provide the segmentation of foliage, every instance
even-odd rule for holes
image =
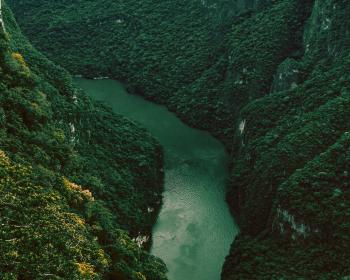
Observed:
[[[350,5],[344,1],[326,1],[322,2],[315,1],[311,16],[306,25],[303,39],[304,55],[298,59],[299,83],[297,87],[274,93],[251,102],[241,110],[239,119],[247,122],[243,134],[237,134],[237,138],[241,142],[234,165],[231,190],[228,197],[229,201],[240,214],[241,224],[243,234],[234,245],[224,268],[223,279],[340,279],[349,274],[348,268],[349,242],[348,237],[349,227],[347,195],[349,109],[349,56],[345,51],[348,47],[348,36],[340,36],[342,26],[347,25],[349,21],[345,14],[349,12]],[[328,38],[338,38],[332,41]]]
[[[162,152],[157,142],[144,130],[120,116],[115,115],[107,108],[90,100],[84,93],[75,88],[68,73],[55,65],[33,48],[21,33],[8,8],[4,5],[3,13],[7,34],[0,33],[0,70],[1,74],[0,119],[0,177],[0,219],[2,225],[0,235],[0,273],[2,279],[106,279],[115,274],[121,279],[136,279],[139,272],[149,280],[165,279],[165,265],[138,246],[131,238],[140,234],[149,235],[157,213],[150,214],[146,210],[150,205],[159,210],[162,188]]]
[[[83,219],[76,214],[72,213],[67,204],[64,197],[50,186],[40,186],[33,184],[31,169],[20,165],[13,164],[1,150],[0,166],[1,174],[0,185],[1,191],[0,211],[2,227],[0,240],[1,254],[0,269],[1,273],[13,273],[18,278],[44,279],[49,276],[55,279],[84,279],[84,273],[80,268],[80,263],[84,263],[89,268],[95,279],[100,279],[108,267],[108,261],[104,252],[99,250],[98,244],[94,239],[89,228]]]
[[[233,169],[228,198],[232,210],[236,212],[241,226],[241,235],[233,245],[222,275],[222,279],[339,279],[349,274],[348,206],[348,135],[350,119],[349,78],[350,63],[349,50],[349,2],[345,0],[303,1],[297,0],[255,1],[239,1],[252,4],[250,9],[238,9],[235,1],[160,1],[125,2],[58,1],[10,1],[25,31],[35,44],[54,60],[75,73],[87,76],[108,76],[128,82],[131,90],[166,105],[191,125],[206,129],[223,140],[232,154]],[[283,79],[292,72],[296,80]],[[277,81],[281,86],[277,92],[273,86]]]

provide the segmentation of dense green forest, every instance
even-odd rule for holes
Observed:
[[[196,0],[136,1],[87,1],[8,0],[21,26],[34,45],[54,61],[74,73],[88,77],[107,76],[126,82],[132,91],[166,105],[190,125],[207,130],[222,140],[232,155],[232,173],[227,199],[239,222],[241,233],[234,242],[223,269],[222,279],[345,279],[350,273],[349,151],[350,107],[350,18],[350,4],[347,0],[203,1]],[[108,179],[96,175],[90,180],[65,170],[75,162],[60,163],[68,157],[59,155],[71,147],[57,144],[41,149],[48,159],[47,163],[59,169],[54,171],[83,186],[91,186],[94,196],[109,208],[101,193]],[[18,162],[17,156],[26,145],[19,143],[14,153],[8,146],[15,142],[4,142],[4,150]],[[56,80],[50,83],[56,83],[61,95],[52,94],[52,99],[64,94],[64,98],[72,98],[67,89]],[[83,140],[72,148],[80,157],[85,157]],[[32,109],[41,123],[54,118]],[[45,101],[38,91],[39,108],[46,108]],[[88,165],[76,174],[90,174],[92,167]],[[114,213],[120,220],[135,213],[124,212],[121,218],[119,210]],[[22,64],[22,78],[27,84],[33,81],[25,77],[26,69]],[[75,112],[72,117],[88,124]],[[133,226],[121,223],[120,228],[129,229]],[[146,177],[153,166],[143,169]],[[37,130],[40,123],[27,124]],[[60,106],[55,106],[54,110],[66,110]],[[48,155],[55,150],[54,160]],[[143,152],[150,152],[152,145]],[[137,198],[129,203],[138,203]]]
[[[162,189],[162,150],[158,143],[143,129],[120,116],[113,114],[109,108],[91,101],[85,94],[74,87],[69,74],[61,68],[56,66],[32,47],[20,32],[9,9],[5,5],[3,12],[5,31],[0,30],[0,70],[1,74],[0,119],[0,223],[0,279],[127,279],[141,280],[148,279],[165,279],[165,267],[162,261],[150,255],[131,239],[141,235],[149,235],[157,213],[147,213],[147,207],[159,208]]]

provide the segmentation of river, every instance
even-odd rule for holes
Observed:
[[[115,112],[140,123],[143,127],[147,128],[162,145],[165,153],[165,187],[163,205],[156,224],[153,229],[153,242],[151,253],[163,259],[169,270],[168,274],[169,280],[219,280],[222,266],[231,244],[238,231],[233,219],[225,202],[225,185],[229,175],[228,171],[229,159],[222,144],[206,132],[191,128],[179,120],[176,115],[170,112],[163,106],[148,102],[139,96],[128,94],[122,84],[113,80],[96,80],[76,79],[76,83],[82,88],[94,99],[106,102]]]

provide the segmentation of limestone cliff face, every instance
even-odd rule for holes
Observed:
[[[349,27],[346,21],[346,14],[348,4],[344,1],[339,1],[327,0],[325,1],[315,0],[311,16],[307,26],[305,27],[304,40],[305,49],[307,54],[319,48],[322,43],[326,55],[336,58],[342,55],[344,51],[348,51],[348,47],[350,32]]]
[[[335,64],[340,64],[337,59],[342,59],[347,56],[344,52],[349,52],[349,35],[348,22],[344,16],[348,6],[344,1],[320,1],[316,0],[313,7],[311,15],[305,27],[304,38],[303,42],[305,53],[305,59],[310,58],[318,52]],[[290,211],[286,206],[283,210],[281,205],[288,203],[277,200],[276,205],[278,205],[274,210],[273,216],[281,234],[285,235],[284,230],[286,226],[290,228],[290,238],[295,239],[298,237],[305,237],[313,234],[319,236],[323,234],[319,228],[326,225],[315,224],[315,221],[308,224],[303,220],[298,220]],[[286,78],[282,79],[285,86],[298,86],[298,75],[301,62],[297,63],[295,62],[283,69],[283,63],[279,68],[279,74],[276,80],[278,81],[281,76]],[[330,190],[335,197],[342,194],[341,189],[335,188]],[[316,176],[329,176],[330,169],[326,171]],[[345,73],[339,73],[338,79],[346,79]],[[348,91],[347,86],[342,86],[338,89],[342,91]],[[304,168],[315,168],[311,162]],[[322,153],[320,160],[326,161],[326,156]],[[328,156],[332,153],[335,158],[334,149],[330,149]],[[305,219],[311,221],[313,217],[309,217]],[[347,171],[342,175],[347,177]],[[288,76],[292,81],[287,82]],[[291,73],[295,73],[294,77],[291,77]],[[300,169],[296,172],[303,172]],[[339,115],[344,112],[338,112]]]
[[[288,58],[282,62],[278,67],[275,75],[274,76],[273,84],[272,85],[271,92],[278,92],[293,89],[298,86],[300,73],[299,67],[300,68],[298,61],[292,58]]]
[[[5,29],[3,20],[2,11],[2,1],[0,1],[0,27],[4,30]]]
[[[349,253],[348,223],[350,218],[346,209],[349,205],[347,201],[349,194],[349,119],[350,102],[349,95],[350,86],[349,69],[349,18],[350,4],[346,1],[313,1],[307,21],[303,24],[300,47],[288,53],[283,61],[277,66],[270,92],[264,97],[251,102],[240,111],[240,121],[244,120],[244,133],[239,129],[241,143],[233,173],[233,189],[229,198],[236,197],[233,201],[241,221],[242,233],[233,244],[231,254],[227,259],[222,275],[222,279],[345,279],[350,274],[348,261]],[[258,231],[251,230],[260,224]]]

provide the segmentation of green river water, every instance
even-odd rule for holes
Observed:
[[[175,115],[162,106],[151,103],[138,96],[128,94],[122,84],[113,80],[96,80],[76,79],[76,83],[88,93],[94,99],[106,102],[115,112],[140,123],[152,133],[164,147],[165,155],[165,187],[163,205],[156,224],[153,230],[153,244],[151,253],[163,259],[169,270],[168,276],[170,280],[219,280],[222,266],[231,244],[238,230],[225,202],[225,185],[229,175],[228,170],[229,159],[222,144],[208,133],[190,127],[181,122]]]

